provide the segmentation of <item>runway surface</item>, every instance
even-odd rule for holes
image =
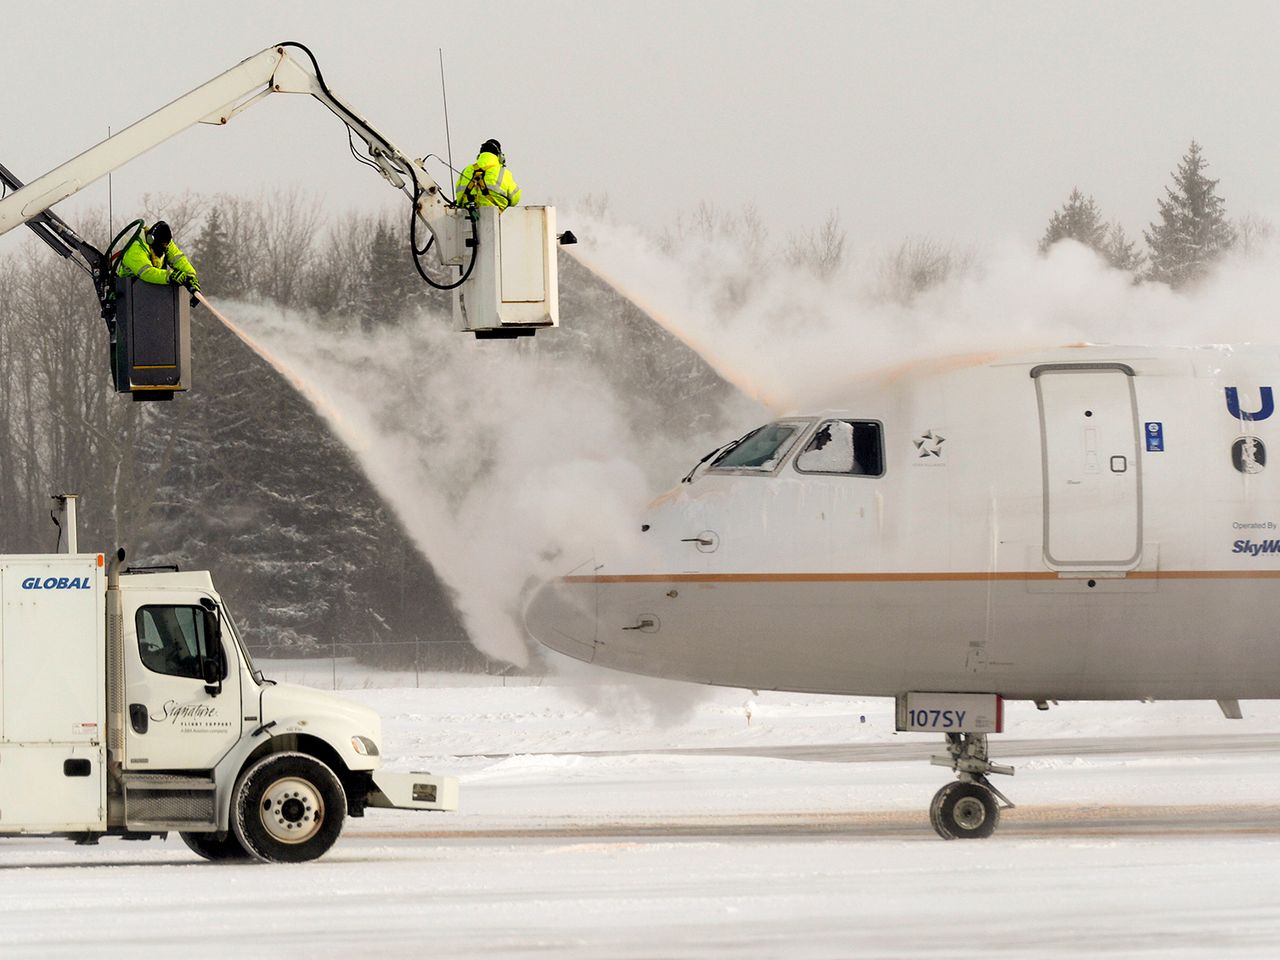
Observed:
[[[831,838],[936,839],[923,807],[915,810],[806,811],[704,816],[676,814],[651,817],[636,816],[610,821],[587,817],[576,823],[553,821],[478,829],[368,830],[353,824],[351,835],[365,838],[455,840],[533,840],[630,839]],[[1002,810],[999,835],[1018,838],[1280,835],[1280,802],[1216,803],[1190,802],[1183,804],[1020,804]],[[1253,754],[1280,754],[1280,735],[1268,734],[1096,737],[1072,739],[991,739],[993,758],[999,761],[1049,757],[1222,758]],[[478,755],[487,759],[580,757],[748,757],[837,764],[924,762],[945,751],[939,741],[914,735],[894,742],[805,744]],[[997,787],[1016,793],[1017,778],[994,777]],[[1202,788],[1188,789],[1188,801],[1204,799]]]
[[[817,960],[848,956],[912,958],[960,957],[1269,958],[1280,940],[1280,911],[1273,894],[1280,842],[1280,734],[992,739],[996,759],[1018,762],[1019,775],[999,781],[1020,806],[1004,811],[997,835],[983,842],[943,842],[928,825],[927,799],[951,774],[927,763],[941,739],[905,735],[876,743],[821,742],[666,749],[507,752],[454,761],[463,779],[463,810],[447,816],[381,810],[349,822],[338,845],[321,861],[295,866],[203,863],[171,835],[168,840],[80,847],[50,837],[0,840],[0,955],[9,958],[269,957],[348,958],[354,953],[532,958],[553,954],[563,960],[758,957]],[[494,722],[510,728],[507,750],[520,744],[519,724],[495,709]],[[575,718],[564,729],[601,729]]]
[[[499,841],[609,840],[653,840],[760,838],[928,839],[937,840],[924,811],[867,811],[863,812],[774,814],[759,816],[664,817],[660,819],[571,824],[547,823],[527,826],[468,830],[367,830],[353,825],[347,836],[369,840]],[[1109,805],[1094,807],[1040,806],[1016,807],[1002,811],[999,833],[1000,837],[1031,838],[1071,837],[1212,836],[1259,835],[1280,836],[1280,803],[1220,806]]]

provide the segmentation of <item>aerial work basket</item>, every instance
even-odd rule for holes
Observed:
[[[115,324],[112,336],[112,373],[116,393],[131,394],[134,400],[170,400],[176,392],[190,389],[191,346],[190,337],[190,307],[186,290],[178,286],[146,283],[134,277],[117,279]]]
[[[491,205],[475,209],[474,236],[467,212],[442,228],[447,239],[444,257],[446,263],[463,265],[475,260],[468,280],[454,291],[454,322],[459,330],[474,332],[478,338],[510,338],[533,335],[537,330],[558,327],[558,288],[555,208],[542,206],[514,207],[501,211]]]

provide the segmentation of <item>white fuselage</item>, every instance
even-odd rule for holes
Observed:
[[[1089,346],[1007,357],[964,358],[911,367],[868,381],[829,411],[781,420],[776,435],[792,432],[773,457],[740,470],[711,462],[650,506],[628,547],[591,559],[536,593],[525,612],[527,625],[539,642],[576,658],[625,671],[739,687],[889,696],[912,690],[982,691],[1029,699],[1280,698],[1280,463],[1267,465],[1267,447],[1280,438],[1272,391],[1280,385],[1280,350],[1273,348],[1125,348]],[[854,469],[839,468],[841,430],[858,436]]]

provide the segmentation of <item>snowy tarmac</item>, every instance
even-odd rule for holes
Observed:
[[[1223,721],[1212,704],[1071,704],[1041,715],[1028,705],[1009,705],[1010,739],[992,738],[995,758],[1018,757],[1017,774],[998,783],[1016,803],[991,841],[946,843],[932,834],[925,811],[929,797],[950,775],[927,764],[931,738],[893,734],[890,703],[790,695],[549,685],[348,690],[383,713],[390,766],[456,772],[463,780],[462,811],[436,815],[379,810],[350,823],[337,847],[320,862],[295,866],[207,865],[177,840],[75,846],[55,839],[0,840],[0,957],[349,957],[354,954],[510,957],[904,957],[945,956],[1274,957],[1280,940],[1280,750],[1280,707],[1247,703],[1244,721]]]

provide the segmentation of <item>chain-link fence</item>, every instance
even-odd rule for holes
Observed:
[[[333,643],[327,651],[301,656],[292,656],[281,650],[252,650],[256,663],[268,678],[325,689],[399,688],[465,684],[471,682],[508,685],[538,685],[544,677],[543,667],[537,662],[521,667],[486,657],[466,640],[405,640],[393,641]]]

